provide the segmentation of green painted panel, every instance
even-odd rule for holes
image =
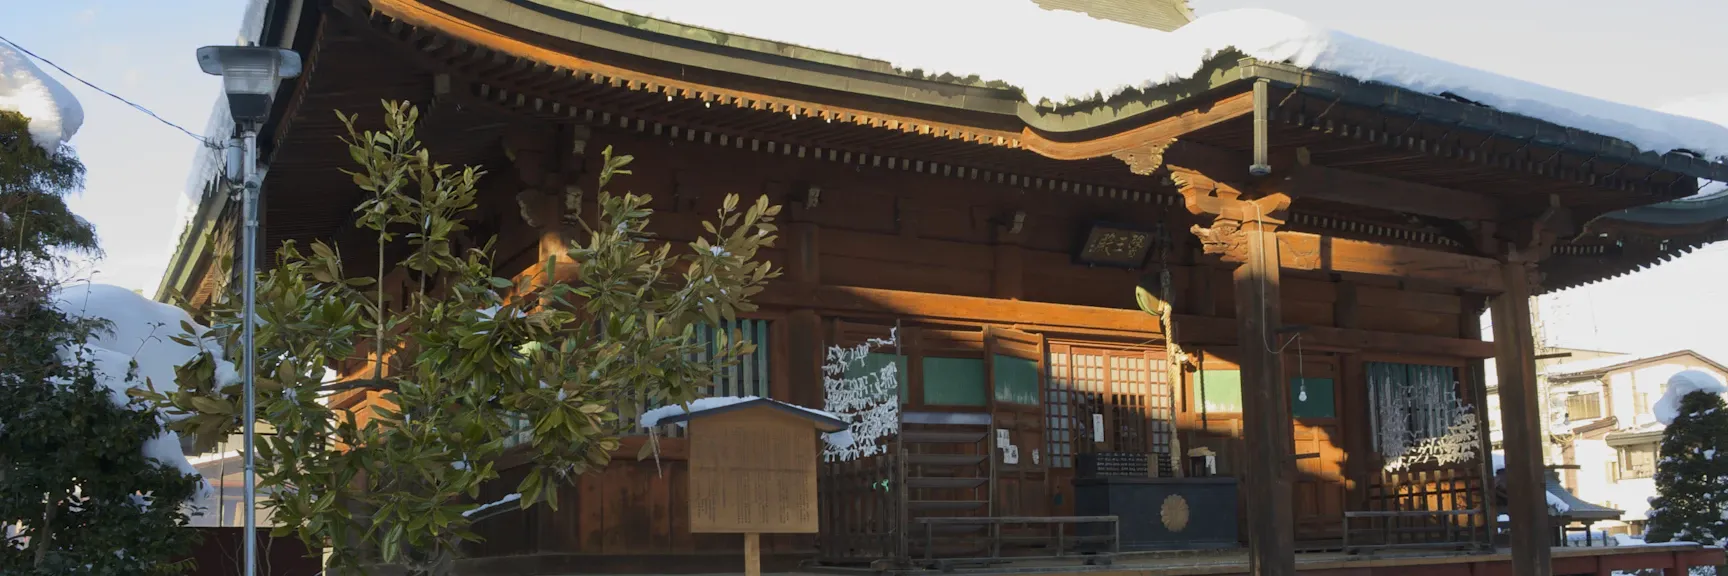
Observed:
[[[897,365],[895,372],[896,382],[901,403],[906,404],[908,397],[908,382],[910,375],[907,357],[888,353],[869,353],[863,360],[847,369],[843,376],[848,379],[859,378],[877,374],[892,362]]]
[[[1241,370],[1203,370],[1199,373],[1200,379],[1200,394],[1204,410],[1209,413],[1240,413],[1243,409],[1241,386]]]
[[[1039,403],[1039,379],[1037,361],[1007,356],[998,354],[993,357],[994,394],[996,401],[1001,402],[1026,405],[1035,405]]]
[[[1336,418],[1334,380],[1330,378],[1291,378],[1291,404],[1294,418]]]
[[[983,360],[978,358],[952,358],[928,357],[922,360],[923,401],[926,405],[987,406],[987,385]]]

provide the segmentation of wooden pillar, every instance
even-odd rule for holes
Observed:
[[[1244,433],[1248,455],[1246,459],[1250,574],[1261,576],[1295,575],[1292,498],[1293,453],[1292,418],[1284,400],[1288,386],[1283,380],[1278,346],[1283,336],[1276,331],[1281,324],[1280,279],[1275,224],[1252,221],[1241,222],[1241,234],[1246,245],[1246,258],[1234,273],[1236,318],[1240,343]]]
[[[1018,232],[1007,226],[997,225],[995,230],[996,242],[993,248],[992,296],[999,299],[1020,300],[1024,295],[1024,260]]]
[[[789,312],[786,345],[788,376],[787,396],[779,400],[813,408],[822,408],[825,398],[822,369],[824,342],[821,318],[814,309],[796,309]],[[808,285],[820,285],[819,252],[819,229],[814,223],[804,221],[790,223],[786,229],[785,240],[788,253],[786,281]],[[796,215],[803,216],[801,209]]]
[[[1490,416],[1488,412],[1485,361],[1481,359],[1472,359],[1467,364],[1468,380],[1472,398],[1471,402],[1475,404],[1478,417],[1479,452],[1482,456],[1479,474],[1482,479],[1483,497],[1481,508],[1483,512],[1483,525],[1486,529],[1482,535],[1480,544],[1485,548],[1492,549],[1499,511],[1495,501],[1494,471],[1492,465],[1492,445]],[[1459,323],[1460,338],[1480,340],[1482,336],[1481,314],[1488,305],[1484,296],[1464,293],[1461,297],[1462,307]]]
[[[1257,576],[1295,576],[1292,478],[1295,470],[1292,417],[1286,400],[1288,385],[1284,380],[1278,351],[1285,336],[1277,332],[1281,322],[1279,242],[1275,230],[1283,224],[1291,199],[1287,195],[1274,193],[1251,199],[1243,198],[1242,189],[1192,169],[1172,165],[1168,169],[1191,214],[1214,216],[1211,227],[1192,226],[1204,254],[1217,254],[1223,262],[1238,264],[1234,272],[1234,300],[1239,343],[1243,408],[1243,433],[1247,452],[1241,467],[1246,477],[1247,527],[1250,549],[1250,574]]]
[[[1520,260],[1502,263],[1501,271],[1506,290],[1492,300],[1492,314],[1504,439],[1511,539],[1513,572],[1525,576],[1552,576],[1551,545],[1552,536],[1545,492],[1542,456],[1543,441],[1539,431],[1542,399],[1538,395],[1534,361],[1535,347],[1529,307],[1531,265]]]

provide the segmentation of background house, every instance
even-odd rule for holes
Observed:
[[[1606,358],[1624,357],[1624,353],[1605,351],[1558,347],[1539,347],[1536,353],[1536,371],[1538,375],[1538,391],[1547,391],[1549,383],[1545,373],[1549,368],[1563,364]],[[1490,422],[1490,433],[1493,449],[1498,450],[1503,448],[1501,444],[1503,431],[1499,403],[1499,390],[1497,374],[1493,359],[1486,359],[1485,364],[1485,380],[1487,384],[1486,414]],[[1564,417],[1564,406],[1554,406],[1551,401],[1549,408],[1550,422]],[[1544,455],[1547,462],[1560,462],[1558,449],[1553,449]],[[1545,397],[1551,397],[1545,392],[1539,392]]]
[[[1663,395],[1667,380],[1680,370],[1702,370],[1722,379],[1728,368],[1689,349],[1658,354],[1599,357],[1550,365],[1542,373],[1548,384],[1549,406],[1558,408],[1557,417],[1552,421],[1550,435],[1561,456],[1549,462],[1577,467],[1561,470],[1562,483],[1582,500],[1626,511],[1621,523],[1606,523],[1602,526],[1611,532],[1641,533],[1648,508],[1648,499],[1656,495],[1653,477],[1664,426],[1652,417],[1650,407]]]

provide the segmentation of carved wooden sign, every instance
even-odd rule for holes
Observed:
[[[689,420],[690,477],[689,481],[691,533],[814,533],[818,531],[817,486],[818,432],[833,432],[846,427],[833,418],[767,399],[758,399],[720,408],[690,413],[679,418]]]

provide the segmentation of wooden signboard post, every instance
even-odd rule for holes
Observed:
[[[660,423],[688,422],[690,516],[692,533],[736,533],[744,535],[745,575],[760,575],[760,535],[764,533],[816,533],[818,529],[817,486],[818,432],[834,432],[847,428],[845,423],[829,416],[768,399],[755,399],[667,418]]]

